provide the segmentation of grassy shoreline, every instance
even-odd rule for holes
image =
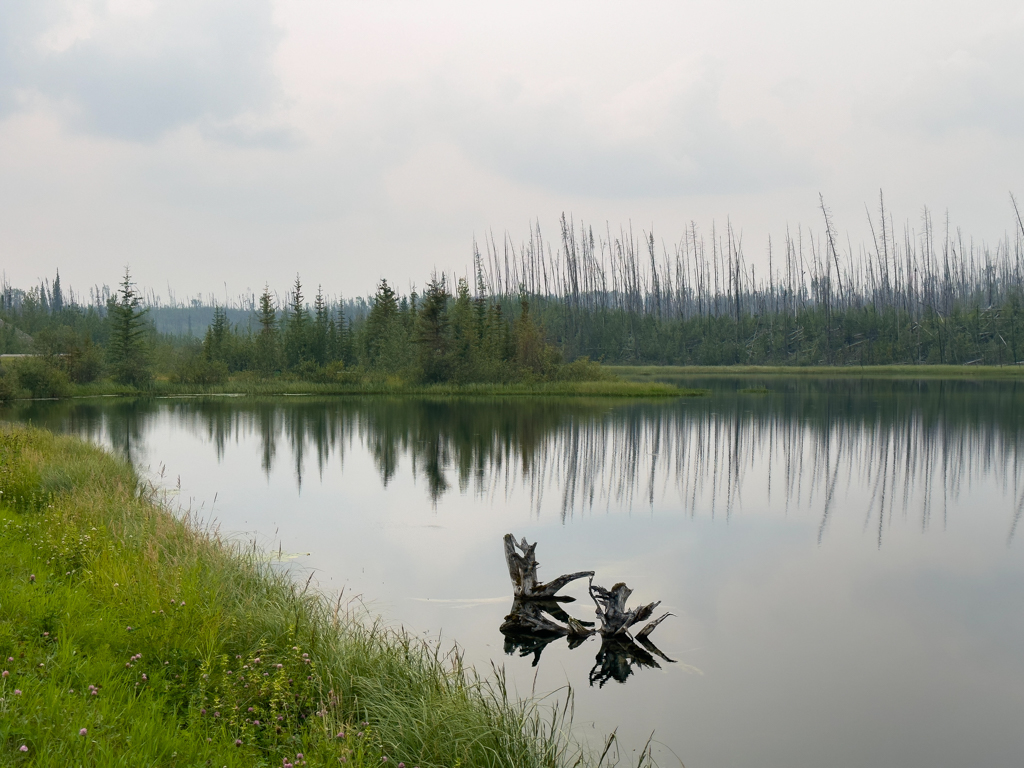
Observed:
[[[1024,378],[1024,366],[972,366],[936,365],[831,366],[696,366],[650,365],[630,366],[608,365],[603,368],[613,375],[632,378],[637,377],[669,376],[674,377],[697,376],[739,376],[748,375],[769,376],[855,378],[939,378],[962,379]]]
[[[693,397],[705,394],[704,390],[679,388],[659,382],[637,382],[614,380],[574,382],[548,382],[528,384],[450,384],[412,385],[400,380],[389,380],[352,383],[324,383],[296,380],[239,378],[220,384],[201,386],[157,380],[144,390],[107,381],[81,385],[72,385],[66,396],[73,398],[98,397],[140,397],[224,395],[247,396],[288,395],[361,396],[383,395],[396,396],[493,397],[590,397],[635,398]]]
[[[384,762],[429,768],[464,766],[562,766],[586,764],[586,755],[568,739],[565,710],[544,716],[534,705],[509,701],[502,680],[483,682],[454,655],[444,654],[300,585],[251,548],[240,548],[170,511],[141,485],[130,466],[79,440],[39,430],[0,424],[0,641],[0,764],[37,766],[192,765],[242,766],[325,765],[379,766]]]

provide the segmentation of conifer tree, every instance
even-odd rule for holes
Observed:
[[[480,343],[480,337],[476,315],[470,295],[468,283],[465,279],[459,279],[457,286],[457,290],[451,313],[451,377],[457,381],[465,381],[476,380],[478,374],[477,365]]]
[[[284,347],[285,361],[288,368],[296,367],[310,358],[310,333],[308,312],[306,308],[300,278],[297,274],[293,289],[290,310],[287,314],[287,322],[284,341]]]
[[[127,266],[118,293],[112,297],[108,305],[108,321],[110,329],[108,355],[112,378],[119,383],[140,387],[147,385],[152,379],[146,335],[145,309],[141,307],[140,297],[136,291]]]
[[[58,269],[56,275],[51,294],[51,312],[55,314],[61,313],[64,307],[64,300],[61,285],[59,271]]]
[[[324,366],[329,360],[329,341],[332,322],[321,286],[319,286],[314,305],[314,313],[310,344],[310,352],[312,360],[319,366]]]
[[[517,319],[513,331],[516,363],[524,371],[535,376],[546,376],[557,362],[554,358],[555,350],[545,342],[542,331],[531,315],[528,297],[524,287],[520,288],[520,315]]]
[[[406,365],[408,354],[407,345],[408,335],[402,320],[397,295],[383,278],[380,283],[364,327],[363,346],[366,361],[369,368],[393,372],[400,370]]]
[[[203,354],[205,359],[209,361],[226,361],[227,353],[228,336],[230,332],[225,307],[215,306],[213,320],[206,333],[203,343]]]
[[[418,363],[423,381],[432,382],[447,381],[451,373],[451,351],[450,322],[447,305],[450,298],[443,276],[439,279],[435,276],[428,285],[423,297],[423,303],[418,315],[416,341],[418,350]]]
[[[267,285],[259,300],[258,320],[260,325],[255,344],[255,357],[256,369],[264,376],[268,376],[278,370],[280,365],[279,361],[280,357],[278,339],[279,334],[277,324],[276,308]]]

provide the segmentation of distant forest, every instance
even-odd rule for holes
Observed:
[[[139,293],[127,272],[117,289],[93,287],[84,298],[62,286],[59,277],[24,290],[0,285],[0,352],[35,353],[75,383],[105,377],[142,386],[153,374],[196,385],[222,381],[230,375],[287,376],[326,381],[369,375],[397,377],[410,382],[511,382],[599,376],[589,360],[621,364],[728,365],[1019,364],[1024,358],[1024,222],[1011,195],[1013,233],[992,245],[973,241],[944,220],[937,228],[926,208],[918,227],[896,226],[880,195],[877,211],[867,213],[873,240],[857,249],[841,241],[823,200],[818,230],[801,227],[766,245],[767,267],[759,269],[746,258],[742,238],[730,223],[701,233],[694,224],[672,245],[628,228],[598,232],[563,215],[555,242],[545,240],[538,225],[518,245],[509,237],[474,242],[471,267],[463,277],[435,274],[420,291],[399,292],[383,279],[372,296],[346,300],[308,289],[299,277],[282,295],[266,290],[221,304],[212,298],[165,302]]]

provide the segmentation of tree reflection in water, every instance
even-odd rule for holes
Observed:
[[[641,402],[605,399],[487,398],[138,398],[15,404],[0,411],[4,417],[31,422],[105,443],[135,463],[144,462],[143,441],[153,422],[170,418],[215,446],[219,458],[231,445],[258,435],[263,470],[270,474],[286,446],[296,483],[301,486],[313,463],[320,476],[332,461],[344,466],[346,451],[357,442],[368,450],[386,487],[405,466],[435,504],[454,490],[488,499],[525,493],[536,515],[553,510],[564,519],[589,510],[653,505],[661,499],[692,514],[733,516],[749,498],[815,509],[820,515],[819,538],[826,535],[839,500],[853,488],[870,489],[864,516],[882,545],[886,523],[902,515],[926,530],[939,518],[944,526],[948,505],[983,477],[993,478],[1013,495],[1006,535],[1013,537],[1024,509],[1024,464],[1016,459],[1024,433],[1023,387],[1013,382],[857,380],[794,385],[789,393],[760,396],[720,391],[708,398]]]

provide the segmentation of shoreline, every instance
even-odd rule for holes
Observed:
[[[953,379],[1024,379],[1024,366],[967,366],[922,364],[918,365],[840,366],[754,366],[750,365],[716,366],[639,365],[635,366],[607,365],[603,368],[613,375],[633,377],[669,376],[674,377],[699,376],[703,377],[732,376],[756,376],[848,378],[918,378]]]
[[[469,766],[559,768],[590,763],[589,754],[571,739],[569,712],[508,699],[503,680],[480,679],[458,656],[386,626],[363,610],[309,589],[250,546],[224,540],[189,515],[174,513],[127,463],[81,440],[0,422],[0,538],[6,554],[0,569],[0,667],[0,763],[38,766],[108,766],[127,753],[139,764],[265,766],[286,764],[380,766],[384,761],[422,768]]]
[[[528,384],[409,385],[398,382],[351,384],[280,380],[246,380],[242,379],[216,385],[199,386],[157,381],[148,389],[138,389],[106,382],[73,386],[66,397],[31,398],[21,397],[11,398],[8,402],[36,399],[57,400],[109,397],[192,397],[215,396],[251,397],[268,396],[329,396],[348,397],[371,396],[450,397],[584,397],[607,398],[663,398],[698,397],[706,394],[706,390],[675,387],[670,384],[655,382],[636,382],[621,380],[577,382],[551,382]]]

